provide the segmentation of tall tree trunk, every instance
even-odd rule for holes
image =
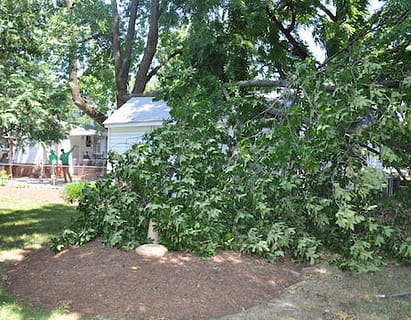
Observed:
[[[150,19],[149,32],[147,38],[146,46],[143,55],[142,59],[135,77],[135,81],[132,93],[137,94],[143,93],[147,84],[150,79],[149,74],[149,70],[153,60],[155,54],[157,49],[158,40],[159,22],[160,15],[159,0],[152,0],[150,8]]]
[[[8,139],[9,150],[8,155],[8,157],[9,173],[11,179],[13,176],[13,167],[14,149],[14,140],[12,136],[10,134],[7,139]]]
[[[130,11],[130,17],[128,23],[127,32],[123,46],[121,42],[120,27],[120,18],[117,0],[111,0],[113,28],[112,33],[112,45],[115,74],[116,94],[116,104],[119,109],[132,95],[143,94],[147,83],[157,72],[164,65],[160,63],[157,67],[150,69],[157,49],[159,28],[160,9],[159,4],[159,0],[151,0],[150,5],[150,16],[149,29],[145,49],[135,76],[135,83],[131,93],[129,92],[128,83],[133,53],[133,45],[135,38],[137,15],[141,0],[131,0],[129,9]],[[75,105],[101,125],[107,117],[101,113],[83,97],[79,86],[78,63],[76,56],[76,52],[73,52],[73,57],[70,66],[70,83],[72,99]],[[74,8],[74,4],[72,0],[66,0],[66,6],[69,11]],[[181,52],[177,49],[176,52],[170,55],[170,59]],[[73,34],[73,48],[76,48],[76,39]]]
[[[124,52],[122,52],[120,37],[120,19],[118,9],[118,5],[116,0],[111,0],[112,7],[113,29],[112,41],[114,62],[115,70],[116,91],[117,108],[121,107],[129,98],[128,83],[128,79],[130,70],[132,51],[135,33],[135,26],[137,17],[137,13],[140,2],[139,0],[132,0],[130,4],[130,15],[124,47]]]

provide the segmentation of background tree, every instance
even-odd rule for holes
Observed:
[[[48,32],[48,15],[53,12],[53,7],[49,5],[47,1],[27,1],[15,3],[8,1],[0,1],[0,45],[2,49],[0,56],[0,132],[1,137],[8,137],[13,139],[14,143],[21,143],[31,141],[55,142],[61,139],[64,131],[61,124],[61,120],[66,120],[68,112],[65,86],[58,83],[49,64],[49,56],[51,51],[48,43],[51,38]]]
[[[294,63],[313,56],[299,34],[302,27],[314,27],[316,39],[331,56],[357,32],[366,19],[368,1],[336,1],[326,5],[318,1],[245,1],[241,0],[196,2],[192,1],[136,1],[111,1],[111,6],[100,0],[92,0],[77,2],[67,0],[63,19],[67,26],[60,28],[68,36],[65,62],[69,69],[73,100],[78,107],[100,123],[104,120],[111,101],[116,100],[116,108],[120,107],[131,95],[143,94],[147,84],[167,61],[184,52],[184,63],[215,75],[224,82],[251,79],[256,77],[284,79],[295,70]]]
[[[171,39],[173,33],[169,28],[169,23],[160,19],[167,6],[167,1],[162,4],[158,0],[146,1],[111,1],[111,6],[102,1],[83,1],[79,3],[67,0],[65,10],[60,18],[67,25],[65,29],[69,46],[66,46],[66,61],[70,77],[71,92],[74,104],[100,124],[105,120],[107,111],[115,97],[117,108],[126,102],[131,95],[143,94],[148,82],[153,78],[164,63],[179,52],[178,45],[175,41],[172,48],[165,46],[159,49],[158,45],[161,36],[164,44]],[[160,31],[160,22],[164,23]]]

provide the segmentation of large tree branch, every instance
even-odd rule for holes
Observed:
[[[293,48],[294,53],[300,57],[300,58],[305,59],[309,57],[309,55],[306,51],[301,45],[294,37],[291,33],[293,31],[284,27],[280,21],[278,19],[273,11],[267,6],[265,9],[267,14],[269,18],[278,28],[281,32],[287,39],[292,46]]]
[[[288,6],[291,12],[291,22],[289,26],[285,29],[289,32],[292,32],[294,29],[296,25],[296,14],[294,6],[292,1],[289,2]]]
[[[287,76],[282,66],[279,62],[275,62],[275,68],[276,68],[281,80],[285,80],[287,77]]]
[[[93,119],[98,123],[103,126],[103,122],[107,117],[106,115],[96,110],[93,105],[89,104],[87,100],[83,98],[79,87],[78,74],[78,61],[74,56],[71,63],[70,80],[70,85],[72,100],[75,105],[81,110]]]
[[[147,81],[148,81],[155,75],[156,75],[159,70],[168,62],[173,58],[178,55],[182,53],[182,51],[181,49],[177,49],[167,57],[166,61],[157,65],[156,67],[151,70],[147,76]]]
[[[160,17],[159,0],[152,0],[150,8],[150,22],[146,45],[141,62],[135,77],[135,81],[132,93],[136,94],[144,92],[144,90],[148,81],[148,72],[156,51],[158,42],[159,20]]]
[[[119,107],[126,101],[126,97],[128,93],[127,85],[128,75],[128,71],[124,70],[123,65],[123,56],[121,51],[120,36],[120,19],[119,15],[117,1],[115,0],[111,0],[112,10],[112,19],[113,23],[112,44],[113,55],[115,71],[116,93],[117,106]]]
[[[326,7],[319,1],[317,1],[316,4],[320,10],[322,10],[333,22],[337,22],[337,17]]]
[[[244,81],[231,82],[223,84],[225,87],[232,86],[236,86],[245,88],[246,87],[292,87],[292,82],[285,80],[242,80]],[[372,84],[376,85],[380,85],[387,88],[399,88],[403,79],[399,80],[393,80],[379,81]],[[335,86],[325,85],[324,88],[327,92],[333,92],[337,89]]]
[[[104,121],[107,118],[105,114],[99,112],[95,109],[93,105],[89,104],[85,98],[83,98],[79,85],[78,74],[78,61],[76,55],[76,49],[73,50],[70,65],[69,80],[72,100],[75,105],[86,114],[88,115],[98,123],[102,126]],[[74,2],[71,0],[66,0],[66,7],[69,11],[74,9]],[[72,48],[77,48],[76,44],[74,42]],[[72,41],[75,42],[73,35]]]
[[[130,5],[130,15],[127,32],[125,42],[125,47],[123,60],[121,72],[121,75],[127,78],[130,69],[131,57],[134,39],[135,31],[135,26],[137,18],[137,14],[139,2],[139,0],[132,0],[131,4]]]
[[[121,67],[121,57],[120,36],[120,19],[116,0],[112,0],[111,2],[112,8],[112,19],[113,23],[112,38],[113,55],[116,74],[116,76],[120,73]]]
[[[241,81],[225,83],[224,86],[226,87],[230,86],[247,87],[290,87],[291,85],[292,84],[288,81],[284,80],[245,80]]]

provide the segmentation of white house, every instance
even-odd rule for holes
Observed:
[[[142,141],[143,135],[154,129],[162,126],[164,120],[170,119],[170,107],[162,100],[156,100],[152,97],[132,97],[127,102],[104,121],[104,125],[108,130],[107,150],[122,154],[126,151],[131,148],[131,146]]]
[[[23,164],[47,164],[49,151],[52,149],[58,154],[60,153],[60,149],[70,150],[74,145],[76,146],[71,156],[70,161],[74,167],[82,164],[83,153],[88,152],[90,156],[97,161],[101,158],[105,158],[106,154],[106,134],[93,129],[86,129],[81,127],[77,127],[70,130],[68,138],[62,140],[57,144],[50,146],[45,146],[38,143],[24,147],[24,148],[15,147],[13,155],[13,162]]]
[[[23,147],[14,146],[12,152],[12,157],[11,162],[13,166],[13,176],[49,176],[49,165],[48,156],[52,148],[59,157],[60,149],[69,150],[74,146],[76,146],[70,157],[70,172],[75,175],[84,175],[84,166],[89,166],[98,167],[104,169],[106,161],[107,141],[106,132],[101,132],[91,128],[74,127],[69,133],[68,137],[55,144],[49,146],[38,143],[29,143]],[[1,154],[10,154],[10,147],[7,142],[0,141],[0,148]],[[83,157],[86,152],[90,155],[90,159],[85,162]],[[3,162],[0,169],[10,167]]]

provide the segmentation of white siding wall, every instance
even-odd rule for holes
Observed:
[[[23,148],[17,148],[14,150],[14,154],[13,161],[17,163],[39,164],[44,163],[44,162],[46,158],[46,152],[43,147],[39,144],[33,144],[35,145],[26,146]]]
[[[150,131],[157,126],[129,126],[127,127],[116,127],[108,128],[109,131],[108,136],[108,151],[113,151],[122,154],[129,149],[135,144],[141,142],[143,137],[145,133]]]

